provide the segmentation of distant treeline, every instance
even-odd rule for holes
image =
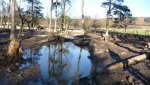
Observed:
[[[107,19],[103,18],[97,19],[89,17],[85,17],[84,20],[85,20],[84,25],[86,29],[93,28],[99,28],[107,26],[106,25],[106,21],[105,20]],[[150,18],[148,17],[132,17],[132,19],[130,23],[130,25],[150,25]],[[74,19],[68,18],[70,19],[66,20],[66,25],[69,30],[70,28],[73,29],[75,28],[76,29],[80,28],[82,26],[81,21],[81,19]],[[40,23],[41,21],[40,25],[47,27],[48,27],[49,21],[49,19],[41,19]],[[54,19],[52,19],[52,28],[54,25]],[[112,18],[110,26],[111,25],[112,27],[113,23],[113,20]],[[58,23],[61,23],[60,19],[59,21],[58,19]]]

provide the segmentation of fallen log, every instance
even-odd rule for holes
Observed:
[[[103,70],[108,72],[115,71],[125,68],[129,66],[137,63],[141,61],[146,59],[148,56],[147,54],[144,54],[140,55],[126,59],[116,63],[112,64],[111,64],[107,66],[105,66],[107,67]]]

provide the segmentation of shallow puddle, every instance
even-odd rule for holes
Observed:
[[[38,75],[34,81],[32,80],[27,81],[27,84],[30,85],[48,85],[46,84],[53,85],[72,85],[74,81],[84,77],[86,77],[90,75],[91,67],[91,62],[89,58],[88,60],[89,52],[86,50],[82,49],[79,47],[70,42],[63,42],[65,43],[52,44],[46,45],[41,47],[34,50],[28,49],[24,49],[25,51],[25,55],[24,53],[23,58],[27,59],[31,59],[30,62],[27,62],[19,67],[20,71],[22,69],[28,69],[29,67],[34,65],[37,64],[39,71],[38,70]]]

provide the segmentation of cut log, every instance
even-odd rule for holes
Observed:
[[[105,69],[105,71],[110,71],[108,72],[115,71],[122,69],[126,67],[137,63],[141,61],[146,59],[147,58],[147,54],[144,54],[140,55],[127,59],[124,60],[114,64],[110,65],[108,65]]]

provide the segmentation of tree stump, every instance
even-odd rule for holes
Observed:
[[[20,41],[18,39],[14,38],[12,39],[11,39],[8,49],[7,54],[9,62],[10,61],[15,61],[19,59],[18,55],[20,51],[21,52],[23,53],[22,49],[20,47]]]

